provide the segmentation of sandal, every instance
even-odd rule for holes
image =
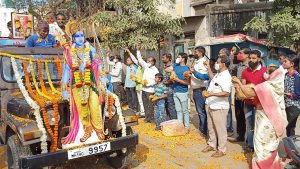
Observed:
[[[88,131],[87,132],[86,131],[84,135],[80,140],[81,142],[85,142],[88,138],[90,138],[92,133]]]
[[[99,140],[105,140],[105,135],[104,134],[100,132],[96,132],[97,135]]]

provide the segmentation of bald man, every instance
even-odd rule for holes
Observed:
[[[56,41],[54,37],[50,34],[49,33],[49,26],[47,22],[45,21],[38,23],[38,33],[30,36],[27,40],[26,45],[27,48],[32,47],[54,47],[56,45]]]

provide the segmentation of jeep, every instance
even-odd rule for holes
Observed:
[[[7,53],[14,56],[31,57],[34,55],[39,55],[50,60],[54,56],[59,59],[63,59],[63,50],[59,48],[29,48],[9,46],[0,46],[0,104],[1,108],[0,121],[0,144],[6,145],[7,149],[7,162],[8,168],[38,168],[58,165],[66,162],[70,160],[74,160],[91,155],[95,155],[99,158],[103,156],[107,158],[109,164],[115,168],[120,168],[126,166],[131,155],[135,152],[135,148],[138,143],[138,135],[132,131],[131,126],[138,124],[138,119],[134,111],[128,109],[122,111],[126,126],[126,136],[122,136],[120,128],[116,127],[118,122],[118,115],[115,113],[112,118],[105,118],[104,126],[111,132],[106,135],[108,139],[98,143],[67,149],[63,149],[60,140],[68,134],[70,123],[70,117],[69,102],[64,100],[59,102],[59,123],[58,150],[54,152],[41,153],[40,142],[41,132],[38,127],[32,109],[27,103],[19,89],[11,63],[10,57],[2,56],[1,53]],[[47,104],[47,115],[50,121],[53,112]],[[59,89],[60,79],[52,79],[54,85]],[[49,147],[51,140],[48,135],[47,141]],[[16,59],[21,66],[20,60]]]

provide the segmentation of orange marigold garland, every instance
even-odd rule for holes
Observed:
[[[53,144],[51,145],[53,149],[55,149],[57,148],[58,136],[58,121],[59,115],[58,104],[58,100],[56,96],[49,92],[48,92],[44,82],[42,71],[42,63],[40,62],[38,62],[38,75],[42,92],[50,97],[51,97],[51,101],[53,106],[53,113],[55,121],[54,130],[54,136]]]
[[[109,119],[112,119],[112,108],[114,104],[115,101],[113,96],[112,95],[108,95],[108,104],[107,102],[108,105],[107,110],[109,114]]]
[[[46,103],[44,99],[37,96],[34,92],[31,86],[29,73],[27,71],[27,64],[25,60],[21,60],[23,61],[23,65],[25,77],[25,82],[28,92],[35,101],[37,101],[37,102],[41,108],[43,118],[46,129],[50,137],[50,138],[53,142],[50,148],[51,153],[57,149],[57,145],[53,144],[55,139],[54,134],[50,126],[49,120],[47,114],[46,107]]]
[[[62,78],[62,67],[61,62],[54,62],[56,67],[57,68],[59,77]]]

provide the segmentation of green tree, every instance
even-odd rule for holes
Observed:
[[[55,11],[62,6],[68,5],[69,6],[70,2],[65,2],[68,0],[6,0],[4,1],[6,6],[6,7],[15,9],[17,13],[18,12],[22,11],[28,11],[26,12],[30,13],[38,19],[36,20],[42,20],[46,13],[50,11],[56,12]]]
[[[153,0],[106,0],[105,5],[106,9],[114,9],[116,12],[110,12],[102,10],[87,19],[85,19],[82,21],[84,25],[90,25],[95,22],[99,25],[100,29],[97,33],[100,37],[102,42],[112,48],[121,48],[126,46],[133,47],[140,42],[142,43],[142,48],[147,49],[158,49],[158,41],[161,35],[173,35],[180,36],[183,32],[181,25],[183,20],[179,18],[174,18],[170,15],[162,13],[158,11],[157,7],[163,1]],[[174,4],[174,1],[166,0],[162,3],[169,3],[171,8]]]
[[[157,7],[160,5],[164,5],[168,4],[166,8],[174,8],[175,0],[6,0],[9,5],[17,9],[27,9],[29,13],[33,14],[38,20],[41,20],[47,12],[52,11],[54,12],[62,9],[72,15],[79,19],[83,26],[83,27],[90,28],[95,23],[98,25],[96,33],[100,36],[101,41],[108,46],[112,48],[118,48],[127,46],[134,47],[138,42],[142,42],[142,48],[147,49],[157,49],[160,36],[180,36],[183,32],[181,25],[184,21],[182,18],[174,18],[170,15],[160,12]]]
[[[270,33],[269,40],[269,44],[280,46],[289,47],[295,50],[300,50],[298,46],[300,41],[300,0],[275,0],[273,6],[273,13],[270,17],[266,18],[259,17],[255,17],[245,25],[244,30],[251,30],[256,31],[260,33]]]

